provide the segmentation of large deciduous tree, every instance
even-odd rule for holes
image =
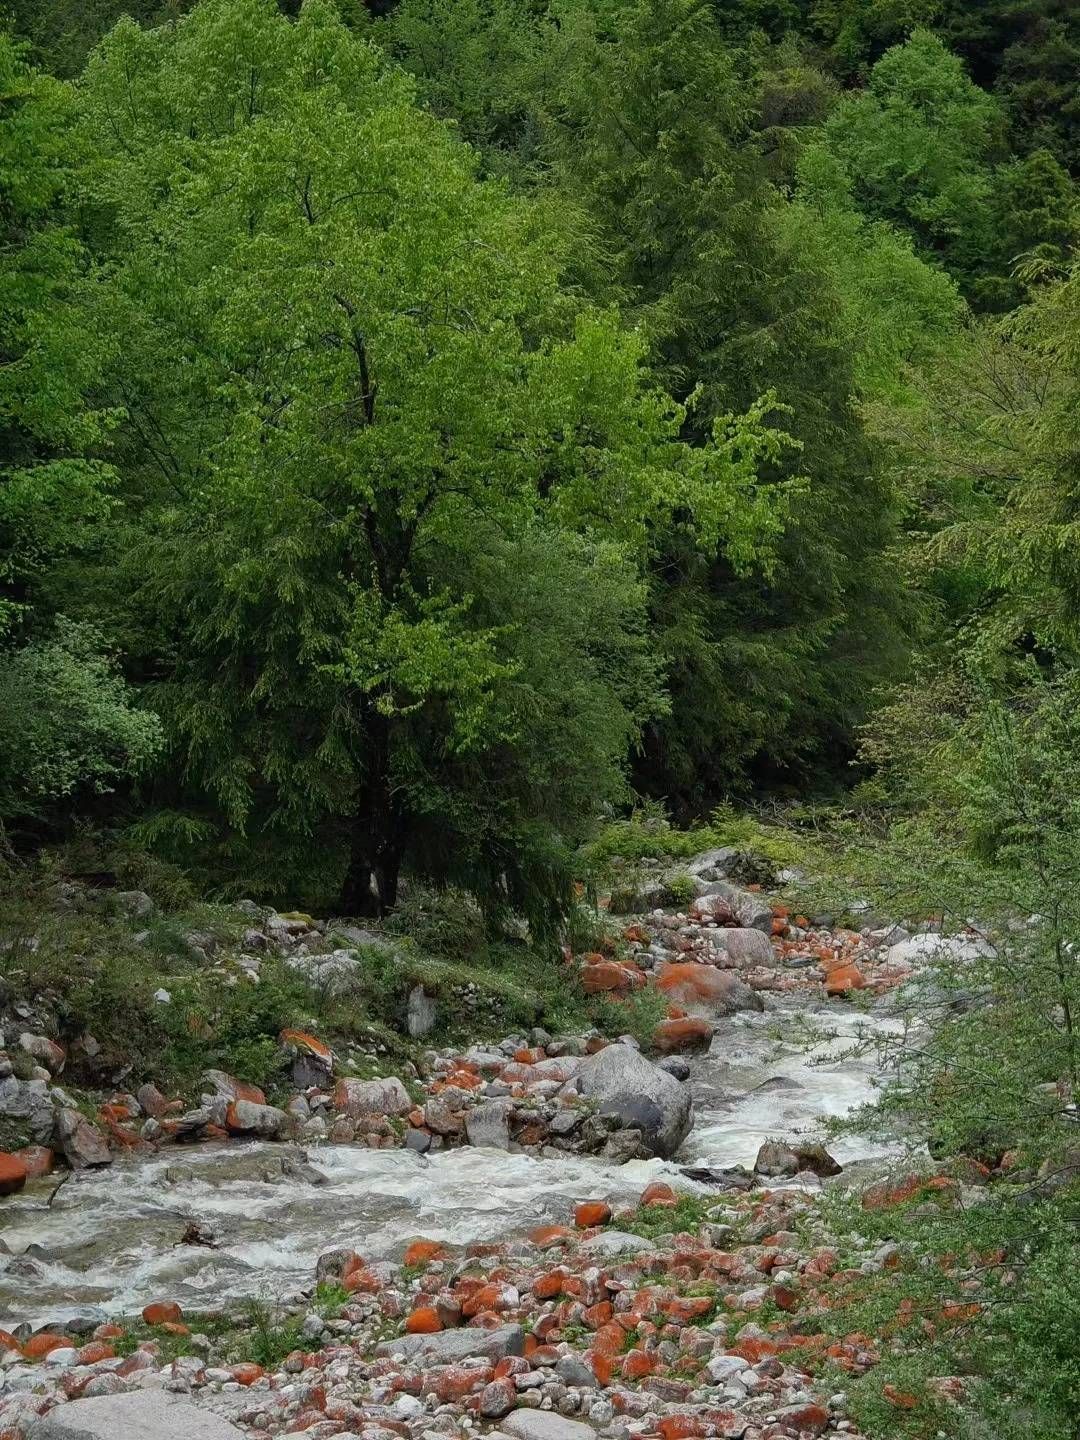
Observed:
[[[174,27],[148,33],[122,22],[92,58],[82,88],[86,199],[108,220],[97,269],[84,291],[84,321],[119,337],[108,391],[126,415],[132,587],[164,662],[154,691],[184,777],[236,834],[274,838],[278,864],[296,874],[301,851],[315,866],[344,845],[343,904],[356,913],[392,907],[403,861],[518,904],[557,897],[560,858],[595,804],[621,795],[625,755],[662,699],[644,636],[644,594],[636,571],[651,525],[677,512],[709,547],[723,543],[737,564],[750,564],[777,523],[774,502],[753,492],[755,470],[779,445],[758,414],[717,420],[715,440],[691,450],[678,439],[685,412],[645,380],[641,341],[610,314],[571,302],[558,285],[563,256],[536,209],[477,179],[473,154],[414,102],[410,80],[341,24],[331,3],[309,0],[293,24],[267,0],[207,0]]]

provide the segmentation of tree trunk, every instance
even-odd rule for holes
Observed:
[[[344,913],[361,917],[379,917],[387,913],[396,903],[402,849],[399,816],[390,785],[391,732],[389,718],[372,709],[366,718],[363,761],[359,778],[357,806],[351,825],[349,862],[343,884],[341,902]]]

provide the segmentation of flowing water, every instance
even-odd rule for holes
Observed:
[[[306,1152],[325,1184],[282,1173],[283,1147],[256,1143],[177,1147],[152,1158],[128,1157],[106,1170],[75,1173],[48,1204],[57,1182],[53,1176],[0,1204],[0,1237],[12,1253],[0,1256],[0,1327],[132,1312],[153,1298],[173,1298],[190,1310],[216,1308],[246,1296],[277,1301],[311,1282],[318,1254],[339,1245],[353,1247],[369,1259],[398,1257],[405,1241],[420,1236],[461,1244],[519,1233],[541,1223],[565,1221],[570,1202],[584,1198],[632,1202],[650,1178],[681,1177],[678,1164],[717,1167],[751,1163],[766,1137],[819,1137],[823,1122],[874,1096],[874,1057],[851,1052],[859,1031],[890,1032],[898,1024],[881,1012],[861,1017],[841,1006],[799,1007],[780,1001],[762,1015],[741,1015],[721,1023],[709,1054],[693,1061],[696,1125],[675,1162],[648,1161],[619,1166],[568,1156],[548,1160],[467,1147],[424,1158],[406,1150],[373,1151],[353,1146],[315,1145]],[[888,1142],[870,1143],[861,1138],[831,1142],[831,1151],[844,1164],[889,1153]],[[190,1219],[214,1233],[219,1249],[177,1243]]]

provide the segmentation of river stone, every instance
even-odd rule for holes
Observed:
[[[724,956],[733,966],[751,968],[758,965],[769,967],[775,966],[776,958],[768,936],[758,928],[711,930],[708,934],[709,943]]]
[[[580,1246],[581,1253],[593,1258],[605,1259],[614,1257],[655,1251],[657,1245],[645,1237],[631,1233],[614,1230],[605,1230],[589,1239]]]
[[[376,1348],[376,1354],[382,1356],[403,1355],[407,1360],[429,1362],[434,1365],[451,1364],[476,1356],[485,1358],[494,1363],[508,1355],[522,1355],[524,1348],[524,1330],[519,1325],[507,1325],[488,1330],[467,1328],[427,1334],[410,1334],[382,1342]]]
[[[339,1080],[333,1092],[332,1103],[335,1109],[353,1118],[365,1116],[395,1117],[407,1114],[412,1108],[412,1101],[402,1081],[396,1076],[367,1080],[352,1078]]]
[[[761,930],[767,935],[771,934],[773,913],[770,905],[759,895],[741,888],[725,880],[710,883],[706,894],[695,899],[692,906],[693,911],[705,915],[722,915],[729,912],[740,926]]]
[[[26,1429],[28,1440],[243,1440],[243,1432],[227,1420],[181,1396],[161,1391],[142,1390],[75,1401],[58,1407],[45,1417],[30,1422]]]
[[[501,1422],[502,1429],[517,1440],[594,1440],[596,1433],[592,1427],[579,1421],[569,1419],[554,1412],[537,1409],[520,1409],[513,1412]]]
[[[58,1112],[56,1122],[56,1140],[58,1145],[72,1169],[110,1165],[113,1157],[102,1134],[84,1115],[74,1109],[63,1109]]]
[[[651,1154],[666,1158],[674,1154],[691,1129],[693,1118],[691,1091],[629,1046],[614,1044],[606,1047],[584,1065],[573,1083],[587,1099],[595,1101],[602,1110],[621,1114],[625,1123],[630,1123],[626,1107],[631,1107],[634,1115],[633,1124],[641,1126],[644,1147]]]
[[[738,853],[733,847],[721,847],[711,849],[693,857],[681,868],[684,873],[708,881],[714,881],[725,877]]]
[[[465,1119],[465,1131],[469,1145],[508,1150],[510,1143],[509,1116],[515,1102],[509,1099],[496,1098],[479,1105],[467,1112]]]

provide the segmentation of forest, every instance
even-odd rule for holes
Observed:
[[[1071,0],[296,0],[7,0],[0,42],[0,885],[58,866],[107,877],[153,862],[203,896],[389,920],[412,884],[470,897],[488,923],[557,943],[589,878],[583,859],[604,825],[705,826],[744,810],[831,837],[842,872],[910,913],[1036,917],[1037,951],[981,977],[994,1004],[945,1029],[904,1102],[944,1121],[954,1152],[1001,1156],[1022,1132],[1040,1165],[1072,1179],[1033,1209],[1011,1203],[963,1242],[988,1251],[1005,1232],[1029,1242],[1030,1288],[992,1344],[1025,1357],[1033,1378],[1019,1411],[988,1408],[971,1436],[1073,1437],[1080,1392],[1075,1121],[1080,1103],[1080,913],[1080,8]],[[1060,1099],[1030,1116],[1033,1086]]]

